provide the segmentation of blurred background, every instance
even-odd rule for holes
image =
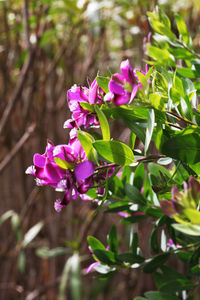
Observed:
[[[87,80],[94,79],[98,71],[103,76],[119,71],[120,62],[128,57],[134,67],[145,68],[143,41],[150,31],[146,13],[155,9],[156,5],[160,5],[173,20],[173,12],[177,11],[184,17],[194,41],[194,45],[198,50],[200,38],[200,0],[94,0],[0,0],[0,202],[0,299],[27,299],[48,299],[97,300],[131,299],[135,296],[142,296],[144,292],[155,288],[151,277],[143,274],[138,270],[121,270],[105,280],[99,280],[95,272],[86,275],[86,268],[93,262],[88,251],[87,236],[94,235],[106,245],[106,236],[112,224],[116,224],[120,238],[121,250],[127,250],[130,228],[120,225],[120,216],[104,215],[101,211],[92,223],[90,217],[95,208],[95,203],[76,200],[71,202],[69,206],[60,213],[55,212],[53,205],[58,195],[51,188],[37,187],[32,176],[27,176],[24,171],[31,164],[34,153],[44,153],[47,139],[52,140],[54,144],[68,143],[68,130],[63,129],[63,124],[70,116],[67,105],[66,92],[74,83],[87,86]],[[122,140],[126,138],[126,130],[121,123],[111,123],[112,135]],[[148,234],[148,226],[143,222],[138,229],[142,238],[140,242],[148,253],[148,246],[145,242],[145,238]]]

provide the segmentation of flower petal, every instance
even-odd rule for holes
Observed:
[[[36,167],[42,168],[44,167],[46,162],[46,158],[45,156],[38,153],[36,153],[33,158],[33,162]]]
[[[91,176],[93,173],[95,169],[95,164],[93,162],[89,161],[86,160],[86,161],[81,162],[76,165],[74,171],[75,176],[77,180],[77,181],[81,181]]]

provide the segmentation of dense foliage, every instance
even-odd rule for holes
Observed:
[[[200,136],[200,112],[198,104],[198,96],[200,92],[199,76],[200,56],[195,50],[186,25],[180,15],[175,14],[176,34],[171,29],[171,21],[161,9],[148,13],[153,32],[145,42],[144,46],[148,57],[146,71],[132,68],[128,59],[121,62],[120,73],[115,73],[111,77],[98,75],[93,82],[88,82],[88,87],[77,85],[68,90],[68,104],[73,117],[65,122],[64,128],[71,128],[69,143],[55,146],[48,140],[45,154],[34,154],[34,165],[27,169],[27,173],[35,176],[38,185],[50,185],[58,191],[64,192],[63,198],[56,200],[54,207],[58,212],[79,196],[84,200],[98,202],[98,207],[91,217],[95,218],[102,207],[106,207],[105,214],[117,213],[121,215],[123,225],[129,225],[130,244],[125,252],[118,252],[118,240],[116,228],[113,224],[108,234],[108,247],[94,237],[88,236],[90,250],[96,262],[89,266],[88,272],[95,268],[104,278],[121,268],[141,268],[146,273],[153,273],[158,291],[145,293],[146,298],[137,297],[134,299],[195,299],[199,294],[199,248],[200,225],[199,216],[200,185],[198,178],[200,171],[199,158]],[[144,255],[139,242],[140,238],[131,225],[146,219],[148,220],[151,231],[149,239],[151,250],[148,256]],[[109,126],[109,119],[121,119],[130,130],[129,145],[111,138]],[[182,272],[176,271],[170,264],[170,257],[183,261],[187,268]],[[101,128],[101,133],[95,132],[89,133],[89,129],[94,126]]]

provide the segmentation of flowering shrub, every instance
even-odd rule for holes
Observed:
[[[138,297],[134,299],[198,299],[198,290],[200,270],[199,266],[200,236],[200,213],[199,209],[200,191],[199,177],[200,173],[200,110],[198,104],[198,95],[200,95],[200,84],[198,80],[200,73],[200,56],[195,50],[185,24],[179,15],[175,15],[178,35],[172,33],[170,20],[160,9],[148,14],[153,33],[144,46],[148,58],[146,72],[132,68],[129,60],[122,61],[119,73],[113,74],[111,78],[98,75],[88,87],[74,86],[67,92],[69,108],[73,116],[64,123],[64,128],[71,128],[68,145],[54,145],[48,140],[45,154],[34,154],[33,165],[25,172],[35,176],[37,185],[49,185],[58,191],[63,192],[63,198],[55,201],[54,208],[59,212],[74,199],[79,196],[84,200],[96,199],[99,206],[97,210],[104,206],[107,213],[120,213],[122,224],[134,224],[146,219],[150,219],[152,230],[150,241],[151,250],[147,258],[142,252],[137,233],[130,231],[130,246],[126,253],[119,253],[116,227],[113,225],[108,235],[108,248],[95,238],[89,235],[88,242],[93,256],[96,261],[88,268],[88,272],[94,269],[105,276],[122,268],[141,268],[146,273],[153,273],[158,291],[145,293],[145,298]],[[121,119],[130,130],[129,145],[110,137],[109,119]],[[170,255],[188,265],[186,271],[181,273],[170,266]],[[91,135],[88,131],[92,127],[101,127],[101,134]],[[141,141],[141,148],[137,149],[135,145],[136,139]]]

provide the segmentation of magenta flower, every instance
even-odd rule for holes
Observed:
[[[72,118],[68,120],[64,123],[64,128],[71,128],[84,126],[86,128],[90,125],[98,126],[99,124],[95,114],[92,112],[85,109],[81,107],[80,103],[83,102],[91,104],[100,103],[102,102],[102,97],[100,96],[100,92],[102,92],[99,87],[97,83],[96,79],[95,79],[89,88],[78,86],[74,86],[70,89],[68,90],[67,94],[68,100],[68,104],[69,108],[72,113]]]
[[[69,136],[70,134],[70,139],[68,145],[73,148],[76,153],[78,153],[79,158],[82,160],[86,160],[87,158],[84,150],[83,147],[82,147],[80,142],[77,137],[77,130],[78,129],[74,128],[70,131]]]
[[[64,192],[64,196],[62,201],[57,199],[54,206],[57,211],[60,211],[63,207],[67,205],[71,199],[75,199],[77,196],[77,188],[74,182],[74,176],[72,171],[64,169],[58,166],[55,162],[54,158],[57,157],[71,164],[75,164],[79,161],[79,157],[77,152],[69,145],[62,145],[54,146],[52,142],[48,141],[47,144],[45,153],[41,155],[37,153],[34,156],[33,161],[34,165],[29,167],[26,171],[27,174],[35,175],[36,179],[36,183],[39,185],[47,185],[51,186],[57,190]]]
[[[77,164],[76,165],[74,171],[75,176],[78,182],[79,182],[88,178],[92,175],[95,169],[95,164],[93,162],[86,160]]]
[[[127,59],[121,63],[120,67],[122,75],[118,73],[112,75],[111,79],[109,83],[109,90],[112,94],[109,93],[109,98],[107,95],[106,97],[107,101],[112,98],[112,102],[116,105],[123,105],[132,102],[137,93],[138,87],[137,78],[132,68],[129,60]]]
[[[55,148],[51,141],[48,141],[45,153],[43,155],[36,153],[33,158],[33,161],[34,165],[30,167],[26,170],[26,173],[29,174],[33,175],[36,177],[36,181],[38,185],[49,185],[55,188],[56,188],[58,183],[62,180],[66,172],[66,171],[61,168],[55,163],[54,158],[53,152]]]

